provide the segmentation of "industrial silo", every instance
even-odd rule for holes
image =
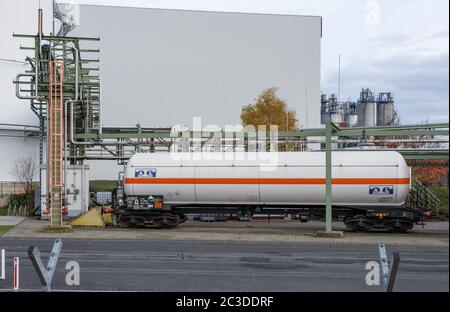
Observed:
[[[329,102],[326,94],[322,94],[321,97],[321,124],[325,124],[329,122],[330,120],[329,106]]]
[[[375,99],[372,92],[368,89],[362,89],[360,94],[360,98],[358,101],[358,127],[376,127],[376,122],[377,112]]]
[[[394,124],[394,102],[392,94],[390,92],[388,93],[379,93],[377,101],[377,126],[390,126]]]

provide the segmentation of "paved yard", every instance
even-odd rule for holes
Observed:
[[[22,217],[10,216],[0,216],[0,225],[16,225],[20,223],[26,219],[27,218]]]
[[[344,238],[320,238],[315,236],[316,231],[323,229],[325,223],[317,222],[312,222],[305,224],[297,222],[220,222],[208,223],[196,221],[191,221],[171,229],[132,229],[113,228],[95,229],[75,228],[73,233],[44,233],[40,231],[48,222],[32,219],[27,219],[4,235],[4,237],[31,238],[54,238],[58,237],[67,238],[94,239],[123,239],[146,240],[178,240],[211,241],[276,242],[318,244],[340,244],[363,245],[374,245],[382,241],[389,245],[417,246],[449,247],[448,222],[429,223],[424,229],[418,226],[412,231],[404,234],[399,234],[384,232],[361,233],[345,232]],[[334,229],[345,230],[340,223],[336,222]]]

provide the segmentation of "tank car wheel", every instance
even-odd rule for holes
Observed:
[[[414,227],[414,223],[412,221],[404,220],[403,220],[399,218],[397,218],[386,221],[384,225],[386,230],[390,232],[397,233],[405,233],[410,230]]]
[[[125,228],[129,227],[129,219],[128,217],[120,216],[119,215],[117,223],[119,228]]]
[[[363,232],[367,231],[373,228],[374,224],[373,221],[369,220],[366,216],[361,214],[357,214],[357,215],[345,217],[344,222],[347,228],[354,231]]]
[[[176,227],[180,222],[181,221],[179,216],[170,213],[167,213],[156,216],[152,216],[147,218],[144,224],[145,227],[150,228],[167,228]]]
[[[186,222],[187,218],[186,218],[185,214],[177,214],[177,215],[179,219],[180,220],[177,222],[182,223]]]

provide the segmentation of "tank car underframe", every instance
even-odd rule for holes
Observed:
[[[333,206],[333,220],[343,220],[347,228],[354,231],[368,231],[376,229],[385,229],[392,232],[405,232],[412,229],[416,223],[422,221],[422,215],[421,210],[403,207],[381,206]],[[309,206],[300,205],[296,206],[257,205],[251,206],[242,206],[216,205],[212,208],[211,205],[200,205],[173,205],[172,210],[185,214],[192,213],[235,212],[241,215],[252,215],[257,213],[277,215],[298,214],[301,222],[312,220],[323,220],[325,217],[325,205]]]
[[[115,215],[117,223],[120,227],[127,227],[131,226],[140,227],[151,227],[155,228],[168,227],[174,227],[186,220],[185,214],[192,213],[226,213],[230,214],[234,213],[241,216],[250,216],[256,214],[277,215],[298,214],[302,223],[312,219],[323,219],[325,216],[325,205],[310,206],[300,205],[296,206],[258,205],[223,205],[197,204],[193,205],[181,204],[170,204],[164,203],[163,209],[135,209],[128,207],[117,207]],[[353,231],[357,231],[364,232],[377,229],[385,229],[392,232],[405,232],[412,229],[415,223],[422,221],[422,215],[420,210],[411,208],[391,206],[333,206],[333,219],[343,221],[347,228]]]
[[[391,232],[406,232],[412,229],[416,223],[423,221],[421,210],[403,207],[391,207],[362,207],[352,208],[345,217],[343,221],[347,228],[354,231],[360,231],[364,232],[376,229],[385,229]]]
[[[165,210],[159,211],[145,210],[121,209],[115,214],[116,222],[119,227],[136,227],[157,228],[174,227],[181,223],[182,223],[186,220],[185,215]]]

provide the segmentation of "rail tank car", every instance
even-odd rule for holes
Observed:
[[[123,225],[172,226],[184,221],[183,211],[188,207],[202,207],[207,210],[219,207],[231,207],[254,210],[275,209],[296,209],[300,211],[323,210],[325,203],[325,152],[253,153],[237,152],[235,153],[137,153],[131,157],[125,169],[123,181],[123,197],[119,201],[119,222]],[[402,156],[398,152],[388,151],[339,151],[332,154],[332,182],[333,208],[346,209],[345,224],[352,230],[368,230],[375,227],[384,227],[390,230],[404,231],[412,228],[417,218],[417,213],[408,208],[402,207],[409,192],[410,184],[410,170]]]

